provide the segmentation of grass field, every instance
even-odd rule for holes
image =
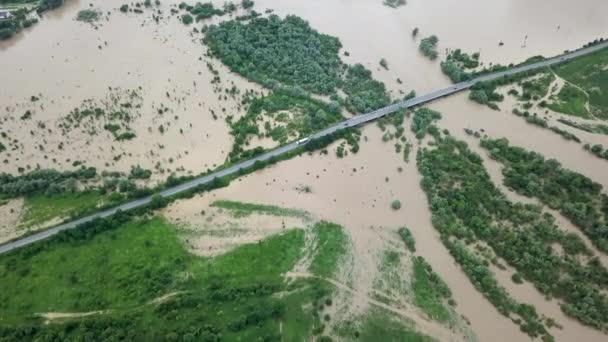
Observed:
[[[214,202],[213,202],[211,206],[225,209],[232,211],[236,217],[243,217],[256,212],[262,214],[278,216],[284,216],[299,217],[303,218],[308,217],[308,213],[302,210],[297,209],[285,208],[272,205],[267,205],[224,200],[219,200]]]
[[[81,213],[95,208],[103,200],[103,196],[96,192],[87,192],[83,193],[69,193],[47,196],[42,194],[29,196],[25,198],[23,214],[21,218],[22,225],[29,227],[41,224],[58,217],[67,217]]]
[[[554,67],[555,73],[569,82],[576,85],[584,90],[589,96],[589,103],[592,114],[599,118],[608,119],[608,49],[603,49],[585,56],[580,57],[563,64]]]
[[[418,332],[412,327],[413,323],[405,321],[401,318],[396,317],[390,313],[382,309],[373,309],[349,324],[342,324],[337,329],[337,334],[347,341],[355,341],[374,342],[378,341],[387,342],[399,342],[403,341],[412,342],[429,342],[435,340],[430,337]]]
[[[316,239],[316,244],[315,251],[310,268],[311,272],[317,276],[328,277],[332,277],[336,272],[342,258],[346,255],[349,242],[348,237],[344,232],[342,227],[336,224],[323,221],[315,225],[313,229]]]
[[[582,90],[570,84],[566,83],[559,92],[553,102],[548,104],[547,107],[557,112],[583,117],[589,117],[589,114],[585,106],[587,102],[587,96]]]
[[[308,338],[313,323],[319,320],[312,314],[316,307],[313,303],[329,293],[328,285],[317,280],[301,280],[287,286],[280,275],[291,269],[302,253],[304,234],[302,230],[292,230],[251,245],[244,245],[227,254],[211,258],[203,258],[191,255],[183,248],[175,230],[164,219],[155,219],[131,222],[117,229],[100,233],[87,243],[71,242],[58,242],[52,247],[35,252],[27,248],[0,257],[0,318],[1,336],[17,336],[26,322],[32,323],[29,339],[35,339],[43,335],[66,334],[69,340],[89,333],[101,335],[104,330],[108,339],[122,337],[117,327],[128,330],[130,336],[143,340],[170,339],[166,336],[192,336],[198,338],[220,335],[229,340],[253,340],[257,337],[278,335],[281,321],[285,336]],[[40,320],[32,320],[34,313],[53,312],[86,312],[96,310],[112,310],[107,314],[78,319],[69,324],[40,325]],[[173,292],[179,293],[173,298],[161,304],[149,304],[151,300]],[[274,295],[284,291],[285,295],[279,298]],[[307,312],[303,307],[311,307]]]
[[[423,259],[419,257],[414,259],[413,266],[413,271],[412,288],[415,304],[421,308],[424,312],[434,319],[441,322],[447,322],[452,317],[446,305],[447,300],[451,297],[451,292],[447,286]]]

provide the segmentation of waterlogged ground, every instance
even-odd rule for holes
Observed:
[[[174,17],[168,17],[169,5],[179,1],[162,1],[163,19],[155,23],[150,12],[124,14],[116,10],[123,1],[94,2],[94,7],[110,13],[94,26],[73,20],[78,11],[89,6],[87,1],[68,1],[64,7],[50,13],[38,24],[10,41],[0,43],[0,59],[10,67],[2,72],[12,85],[0,91],[2,131],[19,140],[17,149],[1,152],[2,172],[18,173],[18,168],[31,169],[39,167],[70,169],[76,159],[99,169],[127,171],[135,164],[154,170],[153,181],[164,179],[171,172],[198,173],[223,163],[232,144],[225,114],[243,115],[238,96],[220,100],[211,82],[214,76],[205,63],[209,60],[222,78],[222,86],[262,91],[261,87],[231,73],[218,61],[207,58],[200,37]],[[420,145],[409,131],[410,120],[405,120],[406,136],[414,144],[409,164],[394,149],[394,142],[382,142],[382,133],[374,124],[364,127],[360,153],[336,159],[334,144],[327,154],[304,155],[233,181],[229,187],[175,203],[162,213],[183,233],[181,241],[190,251],[205,256],[229,253],[243,244],[256,242],[296,227],[305,228],[322,219],[342,225],[350,240],[350,252],[330,281],[338,289],[334,303],[349,303],[326,308],[335,331],[350,331],[337,323],[360,319],[373,309],[383,308],[402,322],[414,322],[418,330],[442,340],[470,340],[475,338],[462,322],[439,324],[414,305],[404,281],[384,273],[387,251],[397,252],[401,259],[395,266],[403,276],[412,272],[410,257],[396,234],[398,227],[408,226],[416,240],[416,249],[448,285],[457,303],[454,317],[464,316],[480,341],[530,340],[507,318],[501,315],[474,287],[444,247],[433,225],[415,162],[415,154]],[[468,52],[480,52],[482,62],[518,63],[533,55],[551,56],[578,47],[605,34],[608,3],[596,0],[586,2],[502,0],[497,1],[413,0],[396,9],[382,5],[380,0],[289,1],[257,0],[255,10],[273,9],[277,15],[295,14],[309,21],[316,30],[339,37],[348,56],[341,56],[347,63],[362,63],[389,88],[396,99],[414,88],[419,95],[450,83],[438,67],[446,49],[460,48]],[[583,150],[581,146],[550,131],[529,124],[511,113],[516,101],[507,97],[498,112],[470,101],[466,93],[437,101],[429,106],[444,114],[438,124],[479,153],[494,183],[513,201],[534,202],[503,187],[500,169],[463,129],[469,128],[494,138],[507,137],[511,143],[559,160],[564,166],[608,187],[607,162]],[[64,134],[58,126],[60,119],[87,100],[102,104],[114,91],[136,90],[142,105],[134,111],[135,120],[128,125],[137,135],[133,140],[116,142],[110,133],[98,128],[99,134],[89,135],[89,129],[73,129]],[[606,336],[563,315],[555,301],[547,301],[529,284],[515,285],[508,273],[495,269],[498,281],[517,300],[535,305],[538,311],[557,320],[564,328],[550,330],[558,341],[604,341]],[[305,211],[310,216],[228,215],[228,210],[212,206],[219,199],[281,206]],[[17,236],[10,227],[18,222],[24,203],[19,200],[0,206],[0,231],[5,239]],[[555,121],[563,115],[550,111],[543,115],[553,124],[576,134],[584,143],[608,145],[608,136],[571,129]],[[418,52],[419,39],[432,34],[438,35],[440,57],[433,63]],[[306,258],[291,271],[294,278],[310,276]],[[569,221],[552,211],[561,228],[576,231]],[[390,209],[394,199],[403,203],[400,210]],[[388,71],[378,65],[381,57],[387,59]],[[411,33],[416,26],[420,31],[415,39]],[[20,119],[30,109],[31,118]],[[388,305],[383,295],[393,299]],[[580,123],[585,120],[567,117]]]

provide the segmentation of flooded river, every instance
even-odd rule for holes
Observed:
[[[155,24],[149,11],[141,15],[115,11],[124,1],[113,0],[92,2],[104,12],[103,19],[95,25],[74,21],[77,11],[88,7],[88,2],[71,0],[61,9],[46,14],[40,23],[9,41],[0,43],[0,62],[3,78],[11,82],[0,90],[0,130],[20,140],[19,149],[3,155],[2,171],[14,173],[22,166],[70,169],[74,159],[102,169],[127,171],[135,163],[151,169],[159,163],[166,169],[198,173],[223,162],[233,143],[224,117],[229,114],[242,115],[237,99],[219,100],[210,82],[213,76],[206,65],[205,50],[199,41],[202,36],[172,17]],[[562,0],[525,1],[521,0],[409,0],[406,6],[395,9],[382,5],[382,0],[320,0],[298,1],[256,0],[256,10],[273,9],[280,15],[295,14],[308,20],[318,31],[339,37],[350,56],[343,59],[349,63],[363,63],[398,97],[400,92],[414,89],[420,94],[444,86],[450,82],[439,70],[439,61],[428,61],[418,51],[419,38],[434,34],[439,38],[439,50],[460,48],[468,52],[480,52],[482,62],[516,63],[534,55],[554,55],[579,46],[607,33],[608,2],[600,0],[577,2]],[[457,311],[468,318],[481,341],[517,341],[530,339],[500,313],[474,288],[444,247],[435,231],[412,153],[407,165],[390,143],[382,143],[380,130],[372,124],[362,130],[368,140],[357,154],[338,160],[331,149],[328,156],[313,154],[286,161],[233,182],[229,187],[203,196],[277,205],[303,209],[318,217],[342,224],[352,235],[357,267],[354,271],[354,287],[362,292],[372,288],[379,253],[387,240],[396,238],[395,229],[406,224],[416,237],[419,252],[449,285],[458,303]],[[550,131],[539,129],[510,114],[510,107],[497,112],[472,103],[463,94],[438,101],[430,106],[444,113],[439,125],[464,139],[463,128],[484,129],[491,137],[507,137],[512,143],[557,159],[564,165],[608,187],[607,161],[598,159]],[[132,124],[137,136],[136,140],[116,144],[107,133],[92,136],[75,131],[65,138],[57,127],[55,121],[88,99],[103,99],[110,89],[141,89],[143,100],[140,118]],[[555,318],[565,327],[563,332],[553,331],[558,340],[601,341],[607,337],[560,316],[555,303],[545,304],[541,295],[529,287],[514,288],[506,275],[498,278],[523,301],[538,303],[540,311]],[[231,73],[217,61],[211,61],[220,73],[223,87],[235,84],[240,90],[261,88]],[[591,142],[608,144],[606,137],[576,133]],[[182,2],[165,0],[160,7],[167,17],[171,4]],[[390,203],[397,198],[404,204],[400,211],[391,210]],[[197,203],[196,198],[187,203],[198,208],[183,212],[194,212],[210,199]],[[33,112],[31,121],[19,119],[27,109]],[[379,68],[379,59],[386,58],[390,70]],[[303,185],[312,187],[310,195],[296,190]],[[161,115],[155,111],[162,104],[171,110]],[[32,94],[42,98],[38,103],[30,102]],[[411,33],[416,26],[421,31],[415,39]],[[164,134],[158,133],[160,125],[168,127]],[[47,129],[39,129],[39,122],[46,123]],[[56,146],[64,141],[63,152]]]

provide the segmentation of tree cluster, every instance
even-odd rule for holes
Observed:
[[[440,232],[444,242],[475,284],[499,309],[503,314],[516,313],[525,320],[521,329],[534,336],[547,334],[540,317],[523,304],[516,304],[496,282],[491,272],[484,264],[487,260],[470,251],[467,245],[482,241],[499,257],[515,268],[522,278],[533,283],[537,289],[548,296],[556,297],[564,301],[563,311],[584,323],[600,329],[605,328],[608,322],[608,300],[603,292],[608,286],[608,271],[596,260],[581,238],[576,233],[567,233],[556,226],[555,220],[551,215],[543,213],[540,207],[510,202],[493,184],[483,166],[481,158],[469,150],[466,144],[448,136],[444,138],[436,134],[436,148],[432,150],[423,149],[418,158],[419,168],[423,176],[422,186],[427,193],[433,213],[433,224]],[[579,175],[563,171],[555,161],[543,162],[541,157],[518,148],[508,147],[508,143],[502,140],[483,140],[482,145],[491,151],[491,155],[498,160],[507,164],[504,172],[506,185],[522,193],[537,196],[554,208],[561,203],[565,216],[570,217],[568,210],[583,209],[580,202],[564,204],[565,200],[581,199],[594,194],[598,203],[608,203],[604,195],[599,195],[600,186]],[[605,231],[596,230],[591,240],[600,248]],[[555,244],[562,246],[563,254],[554,251]]]
[[[435,60],[438,56],[437,48],[438,38],[434,35],[421,39],[420,43],[419,48],[423,55],[427,57],[432,60]]]

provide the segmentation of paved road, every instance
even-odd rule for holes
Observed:
[[[501,77],[548,66],[565,61],[608,47],[608,41],[599,44],[538,62],[478,77],[472,80],[463,82],[420,96],[385,107],[369,113],[356,116],[311,135],[310,139],[320,138],[345,128],[355,126],[372,121],[399,110],[428,102],[469,88],[477,82],[494,80]],[[62,231],[74,228],[80,224],[96,219],[110,216],[119,211],[124,211],[140,207],[149,203],[153,197],[149,196],[144,198],[138,199],[67,223],[61,224],[49,229],[0,246],[0,254],[13,250],[50,237]],[[161,196],[168,197],[191,189],[199,185],[207,184],[217,177],[221,177],[237,173],[240,169],[250,167],[257,161],[266,161],[272,157],[279,156],[294,149],[299,146],[297,142],[291,142],[266,153],[205,176],[172,187],[160,192]]]

